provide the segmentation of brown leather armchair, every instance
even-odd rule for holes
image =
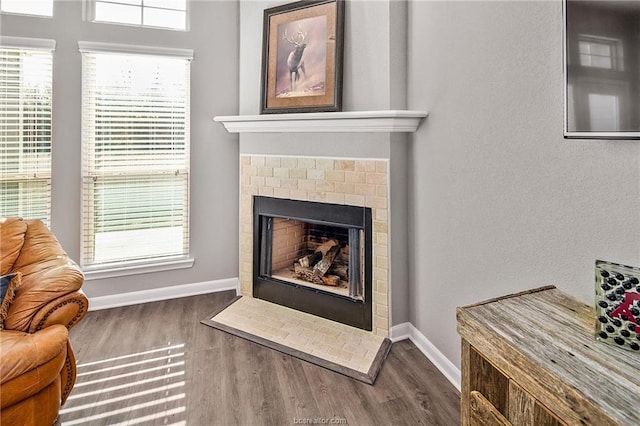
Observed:
[[[76,363],[67,331],[87,314],[88,301],[81,289],[84,277],[80,269],[66,254],[51,231],[41,221],[16,218],[0,218],[0,276],[15,272],[21,272],[21,283],[17,289],[0,334],[0,425],[51,425],[56,421],[60,407],[66,400],[74,385],[76,376]]]

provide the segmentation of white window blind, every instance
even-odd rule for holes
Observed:
[[[187,0],[93,0],[93,20],[97,22],[104,22],[172,29],[183,30],[187,29]]]
[[[146,262],[187,256],[189,248],[189,136],[190,96],[190,58],[98,51],[82,48],[83,54],[83,169],[82,260],[83,266],[110,266],[125,262]]]
[[[51,175],[51,125],[52,93],[52,48],[20,47],[21,42],[14,46],[8,46],[3,43],[9,38],[3,38],[0,48],[0,216],[18,216],[28,219],[40,219],[50,225]]]

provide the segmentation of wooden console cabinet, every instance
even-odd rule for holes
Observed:
[[[508,296],[457,309],[458,331],[462,338],[462,382],[461,405],[462,425],[530,425],[534,426],[577,425],[640,425],[640,352],[629,351],[594,340],[596,310],[551,286]]]

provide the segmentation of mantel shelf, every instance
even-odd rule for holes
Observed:
[[[317,113],[278,114],[226,116],[214,116],[214,121],[221,122],[230,133],[271,133],[294,132],[399,132],[415,132],[423,119],[427,117],[428,113],[424,111],[391,110],[383,111],[360,111]]]

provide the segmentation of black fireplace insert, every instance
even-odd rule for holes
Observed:
[[[253,296],[268,301],[365,330],[372,330],[372,224],[371,209],[364,207],[256,196],[254,200],[254,233]]]

